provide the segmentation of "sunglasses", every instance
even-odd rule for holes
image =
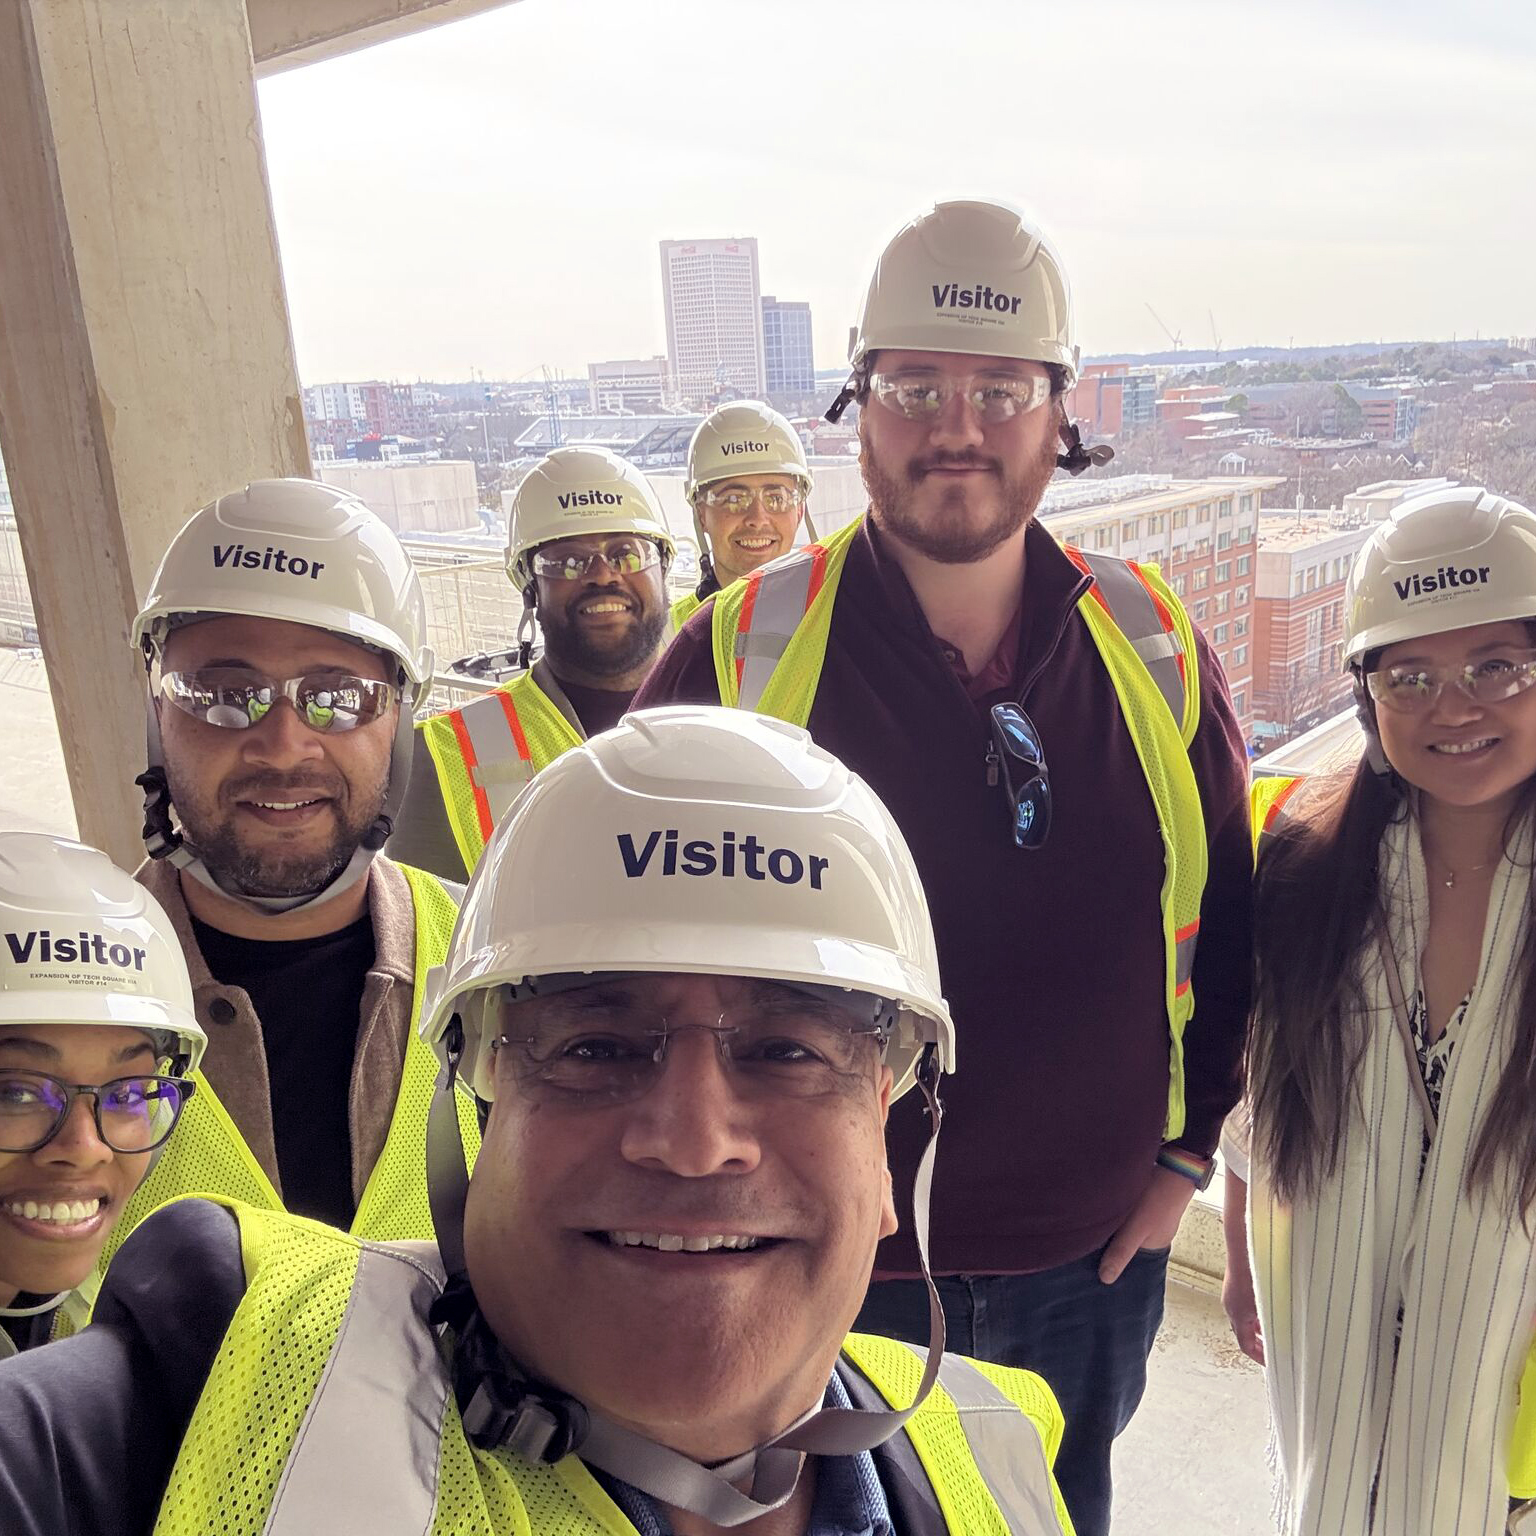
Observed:
[[[1051,819],[1051,798],[1049,776],[1037,730],[1027,714],[1015,703],[993,705],[990,716],[992,738],[987,755],[988,783],[1002,785],[1008,802],[1011,830],[1016,847],[1039,849],[1048,837]]]
[[[530,559],[534,575],[574,582],[584,579],[600,561],[617,575],[633,575],[657,565],[661,562],[661,549],[650,539],[629,539],[613,540],[599,549],[554,545],[535,550]]]
[[[342,733],[367,725],[388,712],[400,694],[392,683],[335,673],[316,673],[278,680],[246,667],[219,666],[164,673],[160,682],[160,694],[177,709],[202,722],[225,729],[242,730],[257,726],[281,698],[287,698],[307,728],[323,733]]]

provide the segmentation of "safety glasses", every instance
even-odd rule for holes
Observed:
[[[153,1150],[167,1140],[196,1085],[190,1079],[160,1075],[128,1076],[97,1085],[72,1084],[48,1074],[29,1070],[0,1069],[0,1152],[32,1152],[48,1144],[60,1131],[76,1098],[91,1097],[97,1135],[106,1146],[119,1153],[141,1153]]]
[[[909,420],[930,421],[942,413],[956,394],[961,394],[984,423],[999,424],[1034,411],[1050,398],[1051,385],[1049,376],[978,374],[956,377],[929,370],[904,370],[892,373],[874,373],[870,380],[870,391],[883,407]]]
[[[160,695],[180,711],[204,723],[231,730],[246,730],[260,723],[280,699],[287,698],[305,725],[321,733],[342,733],[367,725],[388,712],[400,694],[391,683],[336,673],[315,673],[277,680],[250,668],[225,666],[164,673],[160,681]]]
[[[1012,834],[1016,847],[1038,850],[1047,839],[1051,820],[1051,798],[1049,776],[1037,730],[1027,714],[1018,704],[1006,703],[993,706],[990,715],[992,737],[987,756],[988,784],[1001,784],[1007,797]]]
[[[574,582],[584,579],[600,560],[618,575],[632,575],[660,564],[660,547],[653,540],[638,538],[613,539],[597,549],[582,545],[556,543],[541,547],[531,556],[531,567],[535,575]]]
[[[733,487],[722,491],[707,490],[702,493],[702,501],[711,508],[733,515],[745,515],[756,502],[767,514],[780,515],[804,506],[804,492],[799,488],[770,487],[759,489]]]
[[[1372,699],[1397,713],[1422,714],[1433,708],[1448,684],[1456,687],[1475,702],[1486,705],[1504,701],[1536,685],[1536,650],[1521,649],[1502,652],[1473,662],[1443,666],[1411,664],[1381,668],[1366,675],[1366,683]]]

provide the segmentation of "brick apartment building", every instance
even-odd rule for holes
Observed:
[[[1259,524],[1256,603],[1254,618],[1254,733],[1264,739],[1288,739],[1349,705],[1351,689],[1342,665],[1344,591],[1351,562],[1374,525],[1356,511],[1327,514],[1268,513]]]
[[[1275,476],[1234,476],[1205,479],[1172,479],[1160,476],[1132,475],[1087,486],[1065,483],[1051,486],[1042,507],[1042,521],[1061,542],[1155,564],[1185,603],[1194,622],[1205,632],[1226,672],[1236,711],[1245,734],[1253,732],[1253,635],[1259,505],[1262,493],[1285,482]]]

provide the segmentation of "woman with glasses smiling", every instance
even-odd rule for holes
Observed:
[[[0,1359],[47,1340],[61,1310],[75,1324],[89,1313],[90,1297],[82,1291],[114,1223],[178,1121],[207,1038],[196,1021],[186,965],[170,921],[150,894],[100,853],[77,843],[36,833],[0,832]]]
[[[1257,989],[1250,1059],[1251,1146],[1229,1145],[1239,1170],[1246,1150],[1251,1277],[1241,1249],[1242,1181],[1229,1184],[1227,1307],[1243,1349],[1266,1364],[1284,1532],[1339,1536],[1503,1533],[1512,1507],[1536,1494],[1536,1371],[1528,1367],[1536,1325],[1536,953],[1532,881],[1536,831],[1536,514],[1473,487],[1419,496],[1374,531],[1355,560],[1347,591],[1345,653],[1367,737],[1367,754],[1350,776],[1300,785],[1265,780],[1256,799],[1268,801],[1256,882]]]

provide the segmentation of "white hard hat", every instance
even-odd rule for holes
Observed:
[[[857,375],[872,352],[882,349],[934,351],[1032,360],[1064,369],[1068,387],[1077,377],[1079,351],[1074,339],[1069,288],[1060,259],[1043,230],[1032,217],[1013,205],[990,201],[941,202],[906,225],[889,242],[878,260],[857,325],[850,332],[850,361]]]
[[[185,616],[238,615],[282,620],[322,628],[396,657],[417,693],[430,678],[434,662],[427,639],[426,606],[415,568],[395,533],[356,496],[334,487],[301,479],[258,480],[203,507],[183,526],[166,551],[131,633],[134,644],[160,648],[172,623]]]
[[[491,1042],[482,1004],[489,989],[564,973],[682,973],[757,978],[854,990],[898,1003],[900,1017],[886,1054],[898,1094],[910,1086],[925,1044],[935,1042],[940,1070],[954,1070],[954,1030],[941,991],[929,912],[911,854],[892,817],[866,784],[794,725],[721,707],[675,706],[635,714],[562,756],[533,780],[501,821],[472,876],[445,963],[430,974],[421,1012],[421,1034],[440,1053],[455,1013],[465,1029],[462,1074],[481,1099],[492,1099]]]
[[[151,893],[102,853],[72,840],[38,833],[0,831],[0,925],[5,943],[0,949],[0,1024],[89,1024],[130,1028],[158,1035],[182,1071],[195,1070],[208,1042],[196,1018],[185,956],[169,919]]]
[[[690,502],[710,483],[741,475],[778,474],[796,479],[807,493],[812,482],[802,441],[786,418],[761,401],[736,401],[720,405],[701,422],[690,441],[684,494]]]
[[[1407,640],[1481,624],[1536,617],[1536,514],[1519,504],[1474,486],[1436,490],[1402,503],[1370,536],[1354,559],[1346,589],[1343,661],[1355,665],[1369,652]]]
[[[641,470],[608,449],[573,445],[555,450],[531,470],[517,490],[512,510],[506,563],[509,576],[521,590],[529,587],[533,579],[528,557],[538,546],[558,539],[591,534],[632,533],[657,541],[669,563],[675,549],[657,496]]]

